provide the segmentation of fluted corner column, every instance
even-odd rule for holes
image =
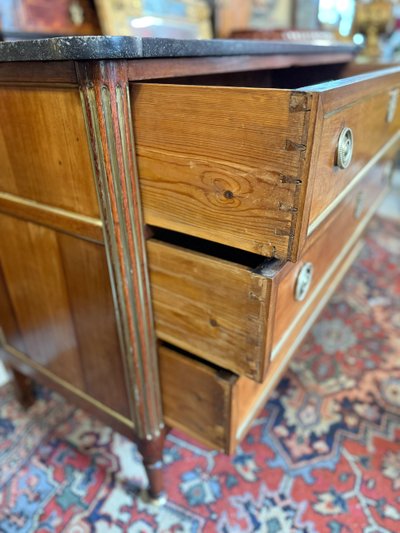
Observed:
[[[152,449],[151,460],[145,458],[145,465],[150,468],[162,460],[154,456],[154,449],[161,450],[164,433],[161,403],[160,381],[158,371],[157,350],[152,309],[139,184],[135,154],[126,62],[122,61],[89,61],[75,63],[85,119],[99,204],[103,225],[104,238],[121,347],[127,380],[130,410],[141,452],[146,456],[146,448]],[[154,488],[153,493],[159,492]]]

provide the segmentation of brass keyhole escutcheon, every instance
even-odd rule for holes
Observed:
[[[303,301],[305,298],[310,288],[312,282],[313,274],[313,264],[309,262],[303,265],[300,270],[297,277],[295,288],[295,299],[298,301]]]
[[[338,141],[336,157],[336,163],[339,168],[343,169],[347,168],[350,164],[352,159],[353,151],[353,134],[351,128],[345,127],[341,132]]]

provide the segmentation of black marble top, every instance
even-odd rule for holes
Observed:
[[[99,36],[60,37],[45,39],[0,42],[0,61],[40,61],[63,60],[114,59],[164,58],[181,57],[230,56],[240,55],[325,54],[356,53],[357,47],[350,44],[324,42],[316,43],[295,43],[279,41],[237,40],[183,40],[158,38],[119,37]]]

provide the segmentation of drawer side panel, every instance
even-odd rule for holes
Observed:
[[[146,223],[193,235],[267,256],[287,258],[293,237],[294,225],[302,199],[299,189],[307,186],[307,175],[301,175],[306,152],[312,148],[307,145],[309,117],[312,105],[312,95],[277,90],[143,84],[134,84],[130,87],[136,150]]]
[[[156,241],[149,240],[147,245],[157,334],[161,339],[175,345],[209,361],[240,374],[245,374],[254,379],[262,380],[268,363],[265,354],[265,328],[267,323],[269,310],[270,285],[267,279],[251,272],[249,268],[245,267]]]
[[[220,371],[179,354],[165,347],[160,347],[160,364],[161,384],[163,396],[163,406],[166,424],[172,427],[182,429],[202,442],[208,445],[223,451],[228,451],[230,442],[231,402],[232,390],[237,379],[232,373]]]

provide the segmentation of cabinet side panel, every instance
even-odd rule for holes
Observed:
[[[73,237],[61,234],[58,236],[74,325],[79,346],[87,393],[124,416],[129,417],[129,406],[126,391],[126,387],[115,319],[115,314],[105,254],[104,246],[77,239]]]
[[[0,159],[1,163],[0,186],[0,193],[7,193],[36,202],[94,217],[98,217],[98,208],[83,117],[78,90],[74,88],[54,88],[11,87],[1,86],[0,91]]]
[[[127,393],[117,332],[110,283],[103,246],[50,230],[39,225],[0,215],[0,295],[0,325],[4,332],[7,343],[28,356],[54,375],[74,387],[123,416],[129,418]]]
[[[7,338],[7,341],[21,351],[25,351],[20,332],[19,331],[16,319],[6,284],[0,261],[0,329],[2,334]]]
[[[77,342],[72,322],[67,292],[57,238],[55,232],[34,224],[21,221],[0,214],[0,254],[5,280],[26,351],[30,357],[62,378],[80,388],[85,386],[79,356]]]

